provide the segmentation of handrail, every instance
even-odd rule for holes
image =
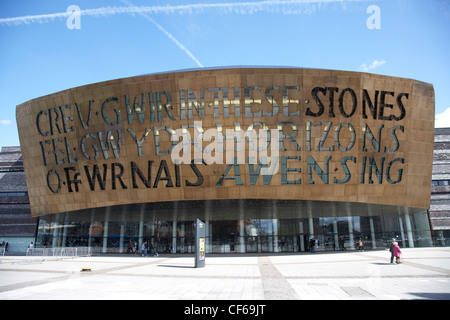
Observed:
[[[45,260],[45,257],[68,258],[73,258],[83,256],[92,256],[92,247],[53,247],[51,248],[28,248],[26,252],[26,256],[35,257],[41,257]]]

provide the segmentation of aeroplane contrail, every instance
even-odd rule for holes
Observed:
[[[148,15],[169,14],[189,15],[198,14],[210,10],[214,10],[222,14],[239,14],[244,15],[254,14],[260,12],[269,12],[285,14],[300,14],[309,13],[324,5],[332,3],[344,5],[348,3],[365,2],[370,0],[268,0],[262,1],[210,3],[203,3],[176,5],[154,6],[136,6],[125,0],[120,0],[128,6],[111,6],[92,9],[84,9],[77,13],[81,16],[90,16],[95,17],[108,16],[118,14],[139,14],[152,23],[194,61],[199,67],[203,67],[202,63],[179,41],[170,33],[152,18]],[[59,13],[21,16],[21,17],[0,18],[0,25],[15,26],[25,24],[53,22],[56,19],[62,19],[70,17],[73,13],[71,12],[61,12]]]
[[[266,1],[244,2],[206,3],[189,4],[183,5],[147,6],[110,6],[91,9],[83,9],[79,12],[81,16],[92,16],[94,17],[107,16],[118,14],[149,14],[153,15],[162,14],[198,14],[211,9],[223,14],[253,14],[259,12],[274,12],[284,14],[297,14],[308,13],[327,4],[340,4],[344,6],[349,3],[367,2],[369,1],[373,2],[379,0],[267,0]],[[58,19],[67,18],[72,14],[67,12],[61,12],[59,13],[21,16],[21,17],[0,18],[0,25],[9,25],[7,26],[36,23],[47,23]]]

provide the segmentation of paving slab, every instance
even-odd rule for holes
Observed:
[[[194,268],[194,257],[171,255],[155,257],[111,256],[81,257],[70,259],[46,259],[11,256],[3,257],[0,264],[0,300],[96,300],[100,299],[111,300],[145,299],[158,300],[339,300],[380,300],[417,299],[450,300],[450,248],[404,248],[402,264],[389,264],[390,254],[387,250],[361,252],[355,251],[324,253],[275,254],[271,255],[224,255],[220,256],[206,255],[206,268]]]

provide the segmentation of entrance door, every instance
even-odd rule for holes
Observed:
[[[238,221],[234,220],[229,221],[210,221],[210,227],[212,231],[212,252],[217,253],[224,253],[235,252],[238,245]]]
[[[260,237],[253,236],[249,236],[245,238],[246,248],[246,253],[257,253],[258,251],[258,238]]]

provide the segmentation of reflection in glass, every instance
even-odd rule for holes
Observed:
[[[342,241],[346,250],[358,249],[357,243],[360,238],[364,242],[364,250],[383,249],[394,237],[401,247],[420,247],[433,245],[427,212],[416,209],[367,204],[302,201],[260,200],[238,200],[195,201],[159,203],[93,209],[85,212],[57,214],[41,217],[36,241],[37,247],[74,246],[90,246],[98,249],[98,253],[129,253],[128,246],[132,242],[133,252],[146,241],[154,244],[155,251],[162,254],[181,253],[194,253],[194,235],[193,218],[200,217],[206,223],[206,253],[233,253],[300,252],[309,251],[309,240],[314,237],[316,241],[316,251],[329,251],[342,250]]]

